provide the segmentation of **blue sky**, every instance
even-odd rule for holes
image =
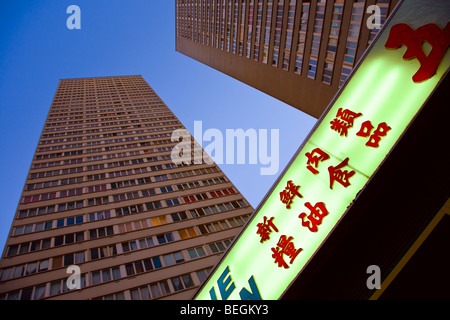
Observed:
[[[175,51],[175,0],[133,0],[15,1],[3,1],[0,13],[0,138],[0,191],[2,206],[0,213],[0,248],[3,249],[44,123],[60,78],[72,78],[129,75],[142,75],[189,131],[193,131],[195,121],[203,121],[203,131],[213,127],[225,133],[225,129],[280,129],[280,162],[278,174],[271,176],[260,176],[260,165],[219,165],[224,172],[253,206],[257,206],[290,160],[316,122],[313,118],[244,84]],[[81,7],[81,30],[68,30],[66,26],[67,15],[66,10],[72,3]]]

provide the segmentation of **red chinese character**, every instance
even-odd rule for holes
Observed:
[[[450,44],[450,23],[449,21],[443,31],[438,25],[432,23],[422,26],[415,30],[405,23],[401,23],[393,26],[390,31],[389,37],[385,45],[386,49],[396,49],[404,45],[408,46],[403,58],[405,60],[409,60],[415,58],[419,60],[421,66],[412,78],[415,83],[422,82],[427,80],[434,76],[448,47]],[[425,40],[432,46],[432,50],[428,55],[423,51],[422,44]]]
[[[385,122],[379,124],[377,128],[371,136],[371,134],[374,127],[370,121],[367,121],[362,124],[360,131],[356,134],[357,136],[366,138],[370,136],[369,140],[366,144],[366,146],[371,147],[378,148],[382,137],[385,137],[387,134],[391,129]]]
[[[289,238],[283,234],[280,238],[276,248],[271,248],[272,252],[273,252],[272,257],[278,265],[278,267],[288,269],[289,267],[284,258],[284,254],[290,259],[289,263],[292,264],[297,256],[303,249],[301,248],[296,250],[294,245],[292,241],[294,237],[289,237]]]
[[[308,217],[306,213],[301,213],[299,216],[300,219],[302,219],[302,226],[307,227],[312,232],[317,232],[318,230],[318,226],[321,225],[324,218],[329,213],[324,203],[322,202],[317,203],[314,207],[313,207],[311,203],[307,202],[305,205],[310,211],[310,215],[309,213]],[[307,219],[310,221],[305,221],[305,219]]]
[[[270,235],[273,231],[278,232],[278,231],[277,227],[276,227],[273,222],[274,218],[273,216],[269,221],[265,215],[264,217],[264,223],[260,223],[257,225],[258,229],[257,234],[261,236],[261,240],[260,242],[262,243],[270,239]]]
[[[323,151],[319,148],[315,148],[311,153],[306,153],[306,157],[308,158],[307,167],[307,169],[311,171],[313,174],[317,174],[320,172],[315,168],[318,168],[319,162],[323,162],[329,159],[330,158],[328,154]],[[313,165],[315,166],[313,168],[312,164]]]
[[[362,113],[356,113],[347,109],[343,111],[343,108],[340,108],[337,113],[336,118],[332,121],[330,122],[331,126],[331,129],[341,134],[339,135],[342,136],[348,136],[348,130],[353,127],[354,121],[358,117],[362,116]]]
[[[355,171],[350,171],[350,172],[346,170],[344,171],[340,170],[344,167],[347,166],[349,162],[349,158],[346,158],[342,163],[335,167],[331,166],[328,169],[330,177],[330,188],[333,189],[334,182],[336,181],[342,185],[346,188],[350,185],[349,179],[354,175],[355,175]]]
[[[369,137],[372,132],[372,131],[374,127],[371,122],[372,121],[365,121],[362,125],[360,131],[355,135],[362,137]]]
[[[280,199],[282,203],[286,204],[286,208],[289,209],[291,208],[291,204],[293,203],[293,199],[295,196],[299,196],[300,198],[304,198],[303,197],[298,191],[300,187],[293,184],[291,180],[287,182],[287,187],[281,192],[280,193]]]

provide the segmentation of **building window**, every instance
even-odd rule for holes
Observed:
[[[326,1],[321,2],[317,3],[315,20],[314,23],[313,39],[312,44],[310,55],[310,59],[308,71],[308,78],[315,79],[317,70],[317,61],[319,54],[320,47],[322,35],[322,30],[323,28],[325,11]]]
[[[339,86],[342,87],[347,79],[349,74],[344,73],[344,68],[349,69],[353,69],[355,63],[358,43],[362,21],[364,14],[364,2],[355,2],[353,5],[352,16],[349,31],[347,38],[346,51],[345,53]]]
[[[198,248],[189,249],[188,252],[190,259],[196,259],[201,257],[206,256],[206,253],[203,247],[196,247]]]
[[[168,243],[174,241],[174,237],[173,237],[172,233],[164,233],[166,234],[161,234],[156,236],[158,243],[159,244],[163,244]]]
[[[335,0],[333,11],[332,21],[326,56],[325,61],[323,74],[322,78],[322,82],[330,85],[332,82],[334,68],[334,64],[335,60],[338,43],[342,18],[344,2],[343,0]]]
[[[267,3],[267,9],[265,25],[264,40],[263,54],[262,58],[262,62],[266,64],[268,63],[269,53],[269,47],[271,35],[272,17],[273,6],[273,2],[272,0],[268,0]]]
[[[168,284],[166,280],[151,284],[150,285],[130,290],[130,293],[132,300],[143,300],[156,299],[160,297],[165,295],[170,294],[170,289]]]
[[[194,284],[190,274],[186,274],[179,277],[172,278],[171,281],[175,291],[180,291],[194,286]]]
[[[306,36],[308,28],[309,14],[310,6],[310,2],[303,2],[300,22],[299,37],[297,48],[296,60],[296,64],[294,69],[294,73],[298,74],[302,74],[303,59],[306,40]]]
[[[263,0],[257,0],[257,10],[256,27],[254,45],[254,50],[253,57],[255,61],[259,61],[259,49],[261,37],[261,31],[263,15],[262,16],[263,10]]]
[[[374,28],[371,30],[368,42],[369,46],[370,45],[384,24],[387,18],[390,4],[390,0],[380,0],[376,2],[376,4],[380,9],[380,15],[381,13],[380,21],[381,25],[380,28]]]
[[[241,0],[241,9],[240,28],[239,47],[239,55],[241,56],[243,55],[244,47],[243,40],[244,42],[245,26],[245,21],[247,8],[246,3],[247,5],[247,0]]]
[[[166,267],[169,266],[176,264],[181,263],[185,261],[183,256],[181,252],[174,252],[176,253],[172,253],[164,255],[163,258]]]
[[[179,205],[180,203],[178,199],[176,198],[172,199],[170,199],[166,200],[166,205],[170,207],[171,206]]]

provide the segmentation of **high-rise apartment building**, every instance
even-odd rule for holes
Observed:
[[[312,116],[318,118],[336,93],[348,77],[356,63],[378,32],[376,22],[382,25],[399,0],[313,0],[309,1],[295,0],[176,0],[176,50],[299,109]]]
[[[79,299],[189,299],[254,210],[214,162],[176,165],[171,157],[172,149],[180,143],[171,139],[173,131],[185,128],[141,76],[61,79],[40,138],[0,262],[0,300]],[[79,280],[80,289],[68,289]],[[77,279],[77,269],[67,269],[75,265],[81,273]]]

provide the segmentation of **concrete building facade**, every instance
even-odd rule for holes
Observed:
[[[174,131],[185,128],[141,76],[61,79],[39,141],[0,262],[0,300],[77,299],[135,299],[189,299],[247,220],[253,209],[216,164],[205,161],[195,164],[175,164],[171,157],[172,151],[180,142],[171,138]],[[80,288],[71,290],[78,283]]]
[[[349,76],[353,68],[368,46],[378,33],[377,22],[382,25],[399,0],[313,0],[309,1],[295,0],[176,0],[176,50],[280,100],[316,118],[320,116],[338,90]]]

